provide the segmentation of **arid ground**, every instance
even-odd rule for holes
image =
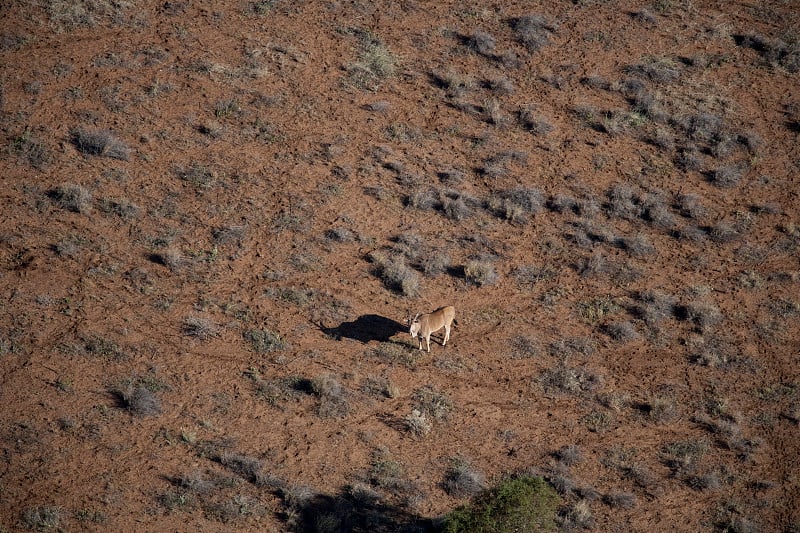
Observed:
[[[510,475],[543,476],[561,497],[556,522],[559,530],[795,532],[800,530],[800,10],[797,1],[399,1],[8,0],[0,6],[0,196],[0,531],[425,531],[450,511]],[[458,322],[446,347],[435,333],[430,353],[419,351],[405,328],[409,316],[454,304]]]

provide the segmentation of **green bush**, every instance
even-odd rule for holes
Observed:
[[[542,478],[533,476],[520,477],[507,479],[476,497],[471,504],[457,508],[445,517],[443,532],[449,533],[466,532],[474,533],[487,532],[491,533],[549,531],[555,530],[555,520],[559,499],[553,488],[548,485]]]

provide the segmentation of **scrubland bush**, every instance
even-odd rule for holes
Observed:
[[[493,265],[489,260],[480,260],[476,259],[467,262],[464,266],[464,275],[467,282],[477,286],[492,285],[497,281],[498,277]]]
[[[447,394],[439,391],[430,386],[424,386],[414,391],[412,398],[415,409],[436,421],[442,422],[447,420],[453,408],[452,401]]]
[[[253,350],[259,353],[269,353],[286,349],[289,344],[277,333],[267,329],[257,330],[259,329],[252,329],[247,331],[243,335],[244,339],[250,343]]]
[[[162,410],[160,398],[156,394],[158,388],[154,384],[137,380],[133,380],[117,388],[113,389],[112,392],[118,399],[121,405],[133,415],[143,417],[159,415]]]
[[[414,435],[419,437],[427,435],[432,430],[432,424],[424,413],[417,409],[413,409],[404,419],[406,429]]]
[[[49,192],[48,194],[53,201],[60,207],[77,213],[86,214],[92,209],[92,195],[87,189],[80,185],[74,184],[62,184]]]
[[[337,377],[331,374],[324,374],[319,376],[311,381],[311,387],[313,394],[318,398],[318,404],[316,410],[317,415],[322,418],[344,418],[350,413],[350,407],[347,397],[347,392]]]
[[[54,506],[40,506],[26,509],[23,513],[23,520],[26,527],[31,530],[40,531],[58,530],[61,519],[63,511],[60,507]]]
[[[509,20],[516,39],[530,51],[534,52],[549,44],[551,40],[552,33],[556,31],[558,25],[537,14],[531,14]]]
[[[550,531],[555,529],[555,521],[559,498],[555,492],[542,478],[531,476],[523,476],[504,480],[479,495],[468,505],[460,507],[445,516],[443,527],[444,533],[506,533],[530,531]]]
[[[203,317],[188,317],[184,320],[182,329],[184,334],[198,339],[202,341],[206,341],[218,335],[218,327],[211,319]]]
[[[583,455],[579,446],[575,445],[566,445],[558,449],[554,454],[559,462],[567,466],[573,466],[583,461]]]
[[[120,140],[113,134],[106,130],[92,130],[80,128],[75,128],[70,133],[70,139],[72,143],[83,155],[102,156],[123,160],[128,160],[130,155],[130,149],[127,144]]]
[[[408,297],[413,297],[418,295],[419,291],[419,276],[411,267],[406,264],[402,257],[394,256],[389,256],[380,252],[373,252],[369,258],[375,266],[375,273],[382,281],[387,288]]]
[[[443,489],[450,495],[457,497],[471,497],[476,495],[482,491],[485,487],[484,475],[473,467],[468,460],[460,457],[456,457],[451,460],[445,474],[442,484]]]
[[[9,152],[14,155],[22,161],[26,162],[35,169],[43,169],[53,162],[53,156],[50,150],[43,141],[42,141],[29,130],[26,129],[22,134],[12,139],[8,147]]]

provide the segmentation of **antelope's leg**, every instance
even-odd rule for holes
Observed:
[[[447,341],[449,340],[450,332],[450,327],[449,325],[445,325],[445,334],[444,339],[442,345],[445,346]]]
[[[427,344],[427,352],[430,352],[430,336],[429,334],[426,338]]]

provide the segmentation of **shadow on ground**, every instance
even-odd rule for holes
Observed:
[[[334,532],[407,533],[424,533],[438,531],[432,520],[419,517],[401,508],[372,498],[366,494],[355,495],[350,491],[343,491],[343,493],[335,496],[320,494],[315,495],[304,502],[297,511],[296,519],[291,530],[298,533],[326,531]]]
[[[328,336],[340,340],[344,338],[356,340],[365,343],[372,341],[387,342],[394,335],[406,330],[406,326],[394,320],[379,315],[371,314],[367,314],[359,317],[354,321],[344,322],[335,327],[325,327],[320,324],[320,329]]]

